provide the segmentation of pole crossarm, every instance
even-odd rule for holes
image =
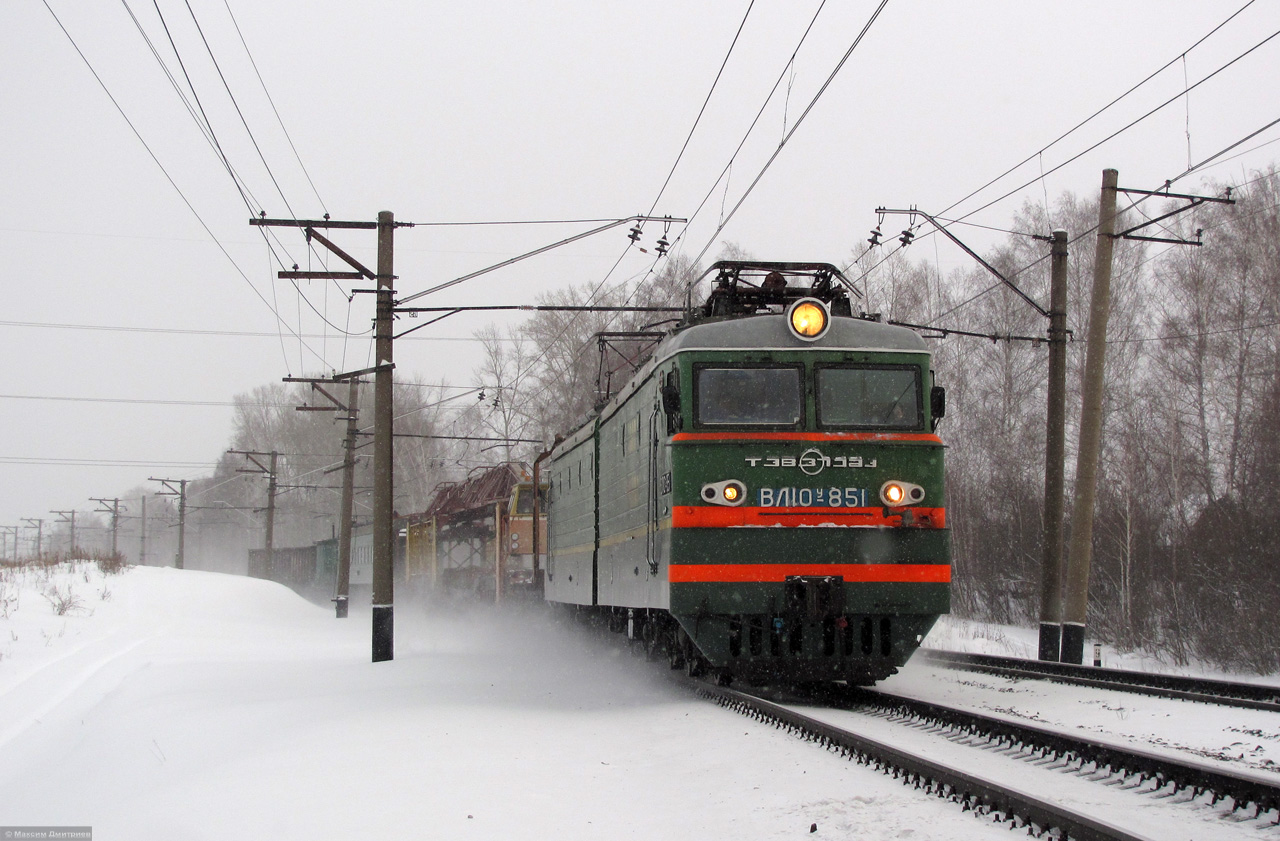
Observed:
[[[295,407],[295,411],[331,411],[350,412],[350,407],[323,388],[322,383],[330,384],[342,381],[331,378],[286,377],[281,380],[287,382],[304,382],[310,384],[313,391],[317,391],[333,404],[329,406],[316,406],[304,405]]]
[[[396,308],[396,313],[447,312],[485,311],[537,311],[588,312],[673,312],[682,313],[686,310],[682,307],[647,306],[558,305],[478,305],[468,306],[414,307]]]
[[[266,475],[272,475],[275,471],[258,461],[258,457],[271,458],[275,453],[252,451],[243,451],[228,449],[227,453],[242,455],[257,468],[258,470],[241,468],[236,471],[242,473],[252,473]]]
[[[326,219],[320,220],[274,219],[262,217],[258,218],[250,218],[249,223],[254,226],[273,227],[354,229],[374,230],[378,229],[378,222],[352,221],[341,221]],[[413,222],[393,222],[393,227],[415,227]]]
[[[1047,318],[1051,315],[1049,311],[1042,307],[1002,273],[984,259],[954,235],[942,224],[932,216],[917,208],[903,209],[889,209],[882,207],[878,207],[875,213],[883,215],[910,215],[914,221],[914,216],[920,216],[931,224],[940,232],[1013,291],[1040,314]]]
[[[1125,239],[1137,241],[1199,246],[1203,245],[1202,237],[1203,229],[1197,229],[1195,239],[1191,240],[1178,237],[1154,237],[1134,235],[1135,232],[1207,203],[1236,204],[1235,200],[1231,198],[1231,188],[1227,187],[1225,197],[1182,194],[1168,192],[1167,188],[1161,191],[1154,191],[1126,188],[1116,188],[1116,192],[1121,193],[1186,200],[1187,204],[1175,208],[1159,216],[1152,218],[1118,233],[1108,235],[1114,239]]]
[[[283,270],[277,272],[277,278],[285,280],[362,280],[365,276],[360,272],[328,271],[296,271]]]
[[[128,510],[127,506],[120,504],[121,500],[118,498],[90,498],[91,502],[97,503],[102,507],[95,509],[94,513],[115,513]]]
[[[395,312],[400,313],[443,313],[438,316],[395,335],[394,338],[398,339],[458,313],[472,311],[525,311],[548,312],[644,312],[681,313],[685,312],[684,308],[676,307],[605,306],[573,305],[491,305],[486,306],[434,307],[416,307],[396,308]]]
[[[148,481],[155,481],[160,483],[164,486],[165,490],[158,492],[157,495],[177,496],[181,493],[178,488],[174,487],[174,483],[181,483],[186,481],[183,480],[149,477]]]
[[[652,221],[656,222],[685,223],[688,219],[668,217],[633,216],[615,220],[587,231],[541,247],[493,265],[413,294],[396,302],[397,305],[407,303],[418,298],[443,290],[485,274],[560,247],[626,224]]]
[[[437,440],[475,441],[484,442],[513,443],[545,443],[540,439],[532,439],[501,437],[461,436],[403,433],[394,433],[395,438],[409,438]],[[373,433],[357,432],[358,435],[367,437]]]
[[[304,228],[307,239],[315,239],[346,263],[355,269],[366,279],[375,280],[376,276],[373,272],[349,255],[343,250],[324,236],[315,231],[311,226]]]

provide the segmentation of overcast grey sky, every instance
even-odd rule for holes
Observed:
[[[949,213],[969,212],[1085,150],[1280,31],[1280,3],[1258,0],[1192,51],[1185,52],[1245,2],[890,2],[719,238],[714,231],[804,111],[880,4],[868,0],[827,2],[789,70],[786,65],[821,1],[475,3],[191,0],[190,6],[254,139],[245,131],[184,2],[158,3],[220,147],[251,193],[249,204],[271,215],[371,220],[384,208],[412,222],[617,218],[650,210],[745,17],[741,35],[656,213],[690,217],[711,196],[682,237],[680,251],[714,257],[724,242],[735,242],[761,259],[848,262],[874,222],[878,204],[941,212],[1029,155],[1031,162]],[[368,331],[372,300],[317,282],[303,284],[309,303],[283,281],[236,187],[130,17],[130,10],[184,90],[186,81],[153,3],[10,0],[0,5],[4,188],[0,196],[0,254],[6,272],[0,347],[7,362],[0,376],[0,526],[57,509],[90,509],[90,496],[114,496],[154,475],[201,476],[229,442],[229,406],[85,402],[94,399],[220,403],[283,376],[364,367],[371,352],[366,334],[345,338],[313,311],[354,334]],[[1105,166],[1120,169],[1122,185],[1152,188],[1280,116],[1280,39],[1276,37],[1134,128],[970,219],[1000,228],[1019,205],[1068,190],[1093,195]],[[652,264],[620,228],[420,301],[424,304],[525,303],[568,283],[635,282]],[[401,229],[395,242],[399,293],[409,294],[591,227],[582,225]],[[398,373],[457,384],[468,383],[476,352],[466,337],[485,320],[458,316],[397,347]],[[1238,149],[1247,152],[1203,173],[1228,183],[1276,158],[1278,126]],[[1077,133],[1035,155],[1062,133],[1170,61],[1171,66]],[[724,180],[716,181],[780,73],[785,78]],[[279,231],[279,259],[318,268],[297,235]],[[372,232],[346,231],[333,236],[359,258],[374,263]],[[164,169],[157,165],[55,21],[52,9]],[[250,53],[313,184],[313,191],[262,90]],[[936,256],[945,271],[967,259],[944,244]],[[979,248],[995,241],[988,232],[965,227],[964,236]],[[641,245],[651,247],[661,226],[650,226]]]

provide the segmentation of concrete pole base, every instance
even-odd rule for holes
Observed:
[[[372,609],[372,662],[388,661],[393,659],[393,605],[375,605]]]
[[[1062,626],[1056,623],[1046,623],[1042,622],[1039,627],[1039,643],[1038,660],[1048,662],[1059,662],[1061,654],[1061,638]]]
[[[1067,622],[1062,625],[1062,637],[1061,662],[1082,665],[1083,661],[1085,634],[1085,624]]]

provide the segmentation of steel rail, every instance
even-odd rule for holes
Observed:
[[[1053,832],[1060,841],[1149,841],[1148,836],[1141,836],[1035,796],[1008,788],[875,740],[814,719],[787,707],[738,691],[685,679],[681,682],[726,707],[801,736],[860,764],[873,767],[918,790],[959,803],[964,810],[1012,824],[1012,828],[1028,830],[1038,838]]]
[[[1275,824],[1280,824],[1280,787],[1275,780],[1256,773],[1221,770],[1204,763],[1183,761],[1137,748],[1101,743],[1060,731],[903,697],[880,690],[857,689],[845,691],[846,708],[875,708],[983,738],[997,744],[1029,750],[1039,757],[1093,767],[1096,772],[1137,778],[1136,787],[1153,780],[1157,791],[1171,785],[1171,794],[1190,792],[1194,798],[1208,794],[1213,804],[1230,799],[1232,810],[1247,818],[1257,818],[1266,812],[1276,812]]]
[[[1137,671],[1108,669],[1064,663],[926,649],[922,649],[915,654],[915,659],[950,668],[978,671],[1009,677],[1026,677],[1121,691],[1275,712],[1280,712],[1280,688],[1241,682],[1156,674]]]

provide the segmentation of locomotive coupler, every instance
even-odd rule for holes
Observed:
[[[844,579],[840,576],[789,576],[785,579],[784,590],[787,615],[792,619],[807,623],[814,623],[843,615],[845,603],[844,594]]]

